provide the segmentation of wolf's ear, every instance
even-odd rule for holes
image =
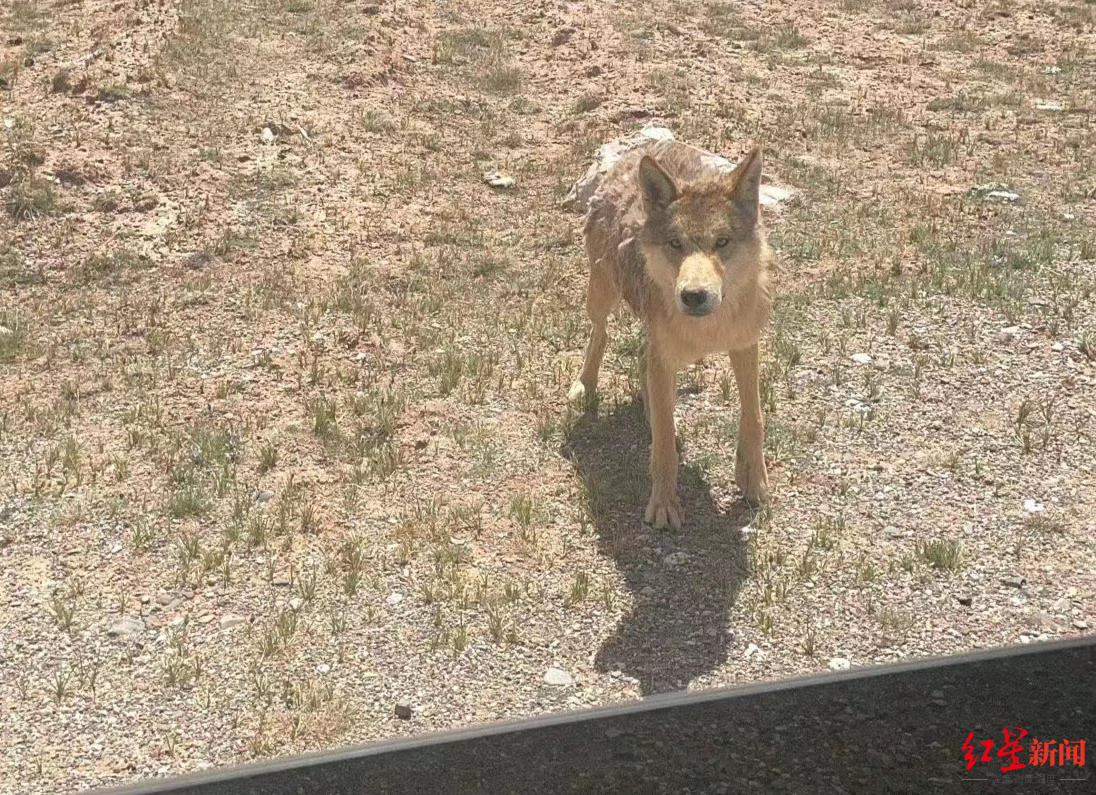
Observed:
[[[678,191],[672,179],[650,155],[644,155],[639,164],[638,171],[638,179],[645,206],[649,208],[665,208],[678,198]]]
[[[737,214],[751,226],[756,225],[758,217],[759,194],[763,160],[761,147],[757,146],[749,152],[746,156],[736,167],[730,176],[732,183],[730,189],[730,198]]]

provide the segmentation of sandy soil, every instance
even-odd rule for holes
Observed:
[[[3,792],[58,792],[351,743],[642,697],[1090,632],[1096,619],[1096,132],[1096,4],[1026,0],[750,3],[369,3],[302,0],[113,2],[12,2],[0,10],[0,774]],[[680,407],[686,528],[677,535],[645,529],[647,435],[632,396],[641,329],[626,316],[613,323],[598,417],[579,417],[565,403],[587,336],[580,220],[558,204],[600,144],[652,121],[734,160],[755,142],[765,145],[767,178],[797,194],[765,218],[782,263],[778,316],[764,342],[767,442],[775,504],[755,515],[738,502],[733,483],[737,400],[725,358],[711,358],[682,373]],[[511,189],[484,184],[491,170],[515,178]]]

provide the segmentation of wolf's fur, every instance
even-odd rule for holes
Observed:
[[[677,492],[677,456],[674,421],[677,370],[717,351],[728,351],[740,398],[741,419],[736,461],[736,483],[748,499],[760,502],[768,499],[767,473],[763,453],[763,424],[758,385],[758,341],[770,319],[772,304],[770,286],[773,258],[758,217],[762,156],[756,148],[728,175],[705,162],[706,151],[674,141],[661,141],[633,149],[618,162],[595,194],[586,215],[584,233],[590,269],[586,308],[593,327],[581,373],[569,392],[572,400],[590,399],[594,395],[607,340],[607,320],[622,298],[648,329],[640,389],[652,437],[650,468],[653,488],[644,518],[657,527],[681,528],[682,512]]]

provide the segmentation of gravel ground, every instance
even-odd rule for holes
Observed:
[[[376,5],[328,0],[179,1],[135,4],[14,1],[0,11],[0,664],[0,790],[24,793],[78,789],[345,744],[642,697],[1087,633],[1096,621],[1096,134],[1096,6],[1086,2],[798,2],[782,7],[720,2],[672,4],[442,2]],[[626,316],[613,322],[597,417],[577,417],[565,403],[587,337],[580,221],[559,204],[601,144],[653,122],[733,160],[763,142],[768,180],[795,193],[764,216],[782,265],[776,321],[763,342],[772,507],[753,514],[737,500],[733,483],[736,399],[727,361],[714,357],[682,373],[679,406],[686,529],[674,535],[644,528],[648,437],[633,395],[640,328]]]

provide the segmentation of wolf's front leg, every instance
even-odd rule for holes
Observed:
[[[646,357],[646,404],[652,439],[650,465],[652,484],[650,500],[645,512],[645,520],[657,529],[671,528],[677,531],[681,527],[683,518],[677,487],[678,460],[675,435],[674,418],[676,371],[674,367],[659,359],[658,350],[649,345]]]
[[[764,430],[759,391],[759,356],[758,345],[754,344],[748,348],[730,352],[730,358],[737,385],[740,401],[740,434],[736,456],[736,483],[748,501],[759,504],[768,501],[770,495],[763,449],[764,443]]]

